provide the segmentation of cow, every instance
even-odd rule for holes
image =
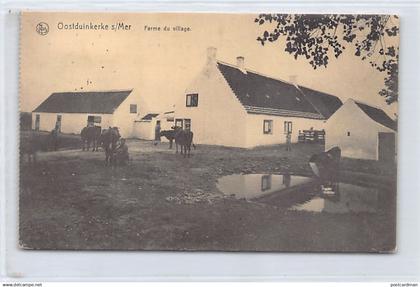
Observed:
[[[117,145],[120,135],[119,131],[117,127],[109,127],[109,129],[103,130],[100,137],[100,142],[105,152],[105,165],[115,166],[116,162],[116,158],[115,157]]]
[[[90,148],[91,142],[92,144],[92,151],[98,151],[98,147],[100,146],[101,131],[101,127],[99,126],[88,126],[83,128],[80,134],[81,135],[82,145],[82,149],[83,151],[87,150],[87,152]]]
[[[175,133],[174,140],[175,138],[176,149],[176,153],[178,153],[178,145],[180,145],[181,149],[181,154],[184,154],[184,157],[190,156],[191,147],[193,140],[193,134],[194,133],[189,130],[184,130],[180,127],[175,127],[174,131]]]
[[[334,182],[338,181],[339,177],[340,164],[341,154],[341,149],[338,147],[334,147],[327,151],[314,155],[313,154],[309,160],[309,164],[313,172],[317,178],[324,182],[330,182],[328,181]]]
[[[166,137],[169,141],[169,149],[172,149],[174,138],[175,140],[175,130],[171,129],[173,130],[164,130],[160,132],[160,135]]]

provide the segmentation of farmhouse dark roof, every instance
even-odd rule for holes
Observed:
[[[155,113],[150,113],[146,115],[140,120],[148,121],[153,120],[151,119],[155,117],[159,115]]]
[[[319,112],[327,119],[337,110],[341,107],[343,103],[338,97],[321,92],[305,87],[299,86],[299,89],[303,92],[307,99],[315,108]]]
[[[244,71],[234,66],[222,62],[218,62],[218,67],[234,93],[245,108],[248,113],[257,113],[284,116],[292,116],[319,119],[326,119],[340,107],[342,103],[337,97],[302,87],[298,87],[290,83],[259,74],[255,72],[247,70]]]
[[[33,111],[35,112],[62,113],[87,113],[108,114],[112,114],[118,107],[128,96],[133,90],[125,90],[123,91],[112,91],[90,92],[67,92],[53,93]]]
[[[355,102],[365,114],[366,114],[372,119],[378,123],[395,131],[397,131],[397,122],[393,120],[381,109],[373,107],[363,103],[357,102]]]

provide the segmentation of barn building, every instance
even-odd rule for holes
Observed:
[[[298,142],[299,131],[307,129],[322,130],[326,121],[342,104],[341,100],[334,96],[298,85],[294,83],[274,78],[245,68],[245,57],[237,57],[237,64],[234,65],[218,61],[216,57],[217,48],[211,47],[207,49],[207,61],[205,66],[188,87],[177,104],[175,110],[175,124],[194,131],[194,143],[249,148],[261,145],[266,145],[282,143],[286,142],[286,133],[291,133],[291,142]]]
[[[45,131],[50,131],[57,126],[63,133],[70,133],[79,134],[82,128],[90,124],[107,128],[110,126],[115,126],[119,127],[120,133],[123,137],[132,137],[134,122],[140,114],[140,99],[133,90],[124,90],[120,91],[81,92],[71,92],[53,93],[32,112],[32,128],[36,130]]]
[[[335,146],[341,147],[342,156],[351,158],[375,160],[388,161],[395,161],[396,151],[396,142],[397,124],[382,109],[375,107],[350,99],[349,99],[331,116],[327,122],[325,129],[327,134],[326,138],[325,149],[327,150]]]

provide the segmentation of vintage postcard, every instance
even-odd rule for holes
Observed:
[[[259,14],[93,13],[23,12],[21,16],[20,54],[20,174],[19,227],[20,247],[24,249],[121,250],[339,252],[394,252],[396,247],[396,220],[399,18],[395,15],[339,15]]]

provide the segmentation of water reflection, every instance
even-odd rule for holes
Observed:
[[[217,188],[225,194],[234,196],[239,199],[252,199],[256,198],[284,190],[284,189],[310,182],[313,180],[307,177],[284,175],[260,174],[235,174],[233,175],[225,176],[218,179]]]
[[[363,212],[374,213],[378,208],[378,189],[370,188],[344,183],[324,183],[312,178],[287,174],[282,175],[272,174],[236,174],[225,176],[218,179],[217,188],[225,194],[233,196],[238,199],[245,199],[300,211],[336,213],[347,213],[352,212],[359,213]]]
[[[314,212],[341,213],[350,213],[348,212],[360,213],[364,212],[371,213],[375,213],[378,208],[378,190],[344,183],[339,183],[335,185],[339,188],[333,196],[325,196],[325,194],[317,196],[306,202],[301,204],[297,204],[291,207],[292,210],[302,210]]]

